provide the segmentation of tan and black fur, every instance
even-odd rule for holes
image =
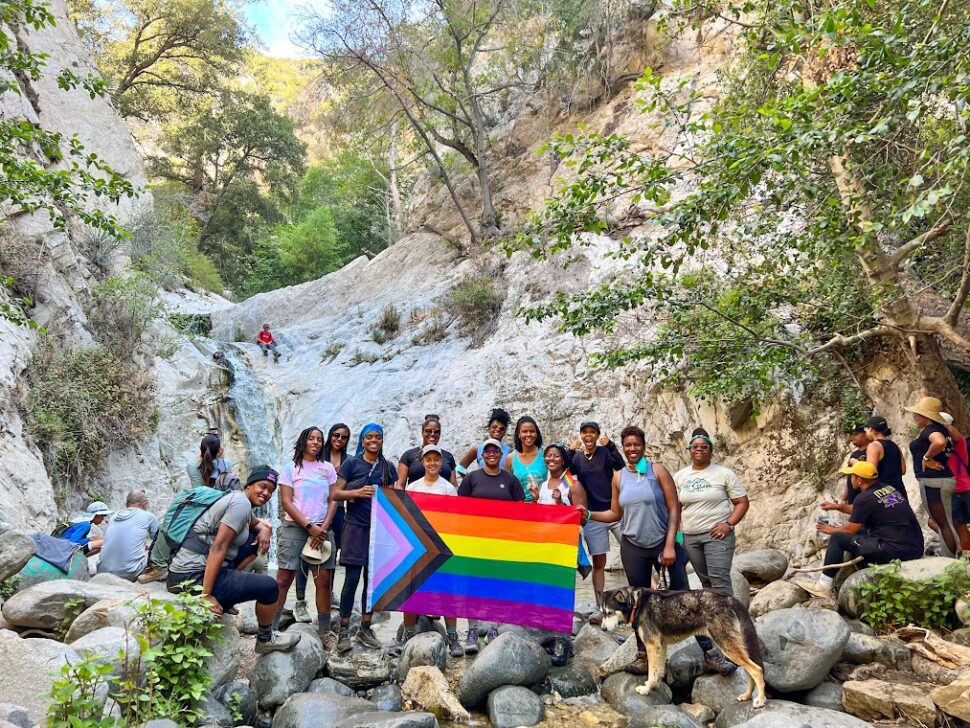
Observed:
[[[604,616],[603,629],[612,630],[621,618],[632,625],[639,650],[647,655],[648,663],[648,679],[646,684],[635,689],[641,694],[648,694],[664,676],[667,646],[696,635],[709,636],[729,659],[747,672],[749,679],[747,690],[737,698],[739,702],[751,699],[755,708],[763,707],[766,701],[763,668],[757,635],[749,614],[743,605],[732,596],[707,589],[690,591],[658,591],[644,588],[625,587],[605,592],[603,598]]]

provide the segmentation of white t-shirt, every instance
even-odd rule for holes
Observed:
[[[715,524],[726,521],[733,509],[731,499],[739,498],[747,495],[745,487],[733,471],[717,464],[712,464],[702,470],[695,470],[690,466],[681,469],[674,476],[678,497],[682,506],[681,529],[685,534],[695,534],[708,532]]]
[[[332,464],[326,461],[309,461],[303,460],[301,468],[291,463],[285,466],[280,474],[279,485],[294,488],[293,502],[298,511],[308,518],[309,523],[322,523],[327,515],[330,486],[336,482],[337,474]],[[293,521],[289,514],[285,514],[284,520]]]
[[[430,484],[423,478],[408,484],[405,491],[441,495],[458,496],[457,490],[450,482],[439,476],[435,482]]]
[[[553,491],[558,489],[562,496],[561,505],[571,505],[569,494],[569,488],[560,478],[558,485],[554,487],[550,487],[550,480],[548,479],[540,486],[537,504],[556,505],[556,501],[553,498]]]

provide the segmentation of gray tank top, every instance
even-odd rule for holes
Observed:
[[[621,533],[632,543],[643,548],[654,548],[666,539],[668,523],[668,514],[662,489],[654,473],[652,463],[647,463],[647,473],[642,475],[624,468],[621,472],[619,498],[619,504],[623,511],[621,523]]]

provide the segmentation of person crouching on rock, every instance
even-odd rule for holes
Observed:
[[[420,459],[423,473],[422,477],[407,484],[405,488],[407,492],[449,496],[457,496],[458,492],[455,486],[441,475],[444,451],[436,444],[430,443],[422,447]],[[445,617],[445,622],[449,654],[453,657],[462,657],[465,653],[458,636],[456,617]],[[403,629],[397,646],[400,650],[415,633],[415,628],[419,614],[406,612],[403,615]]]
[[[849,522],[839,528],[819,522],[816,526],[818,531],[830,537],[824,560],[826,566],[842,563],[846,553],[854,557],[861,556],[863,565],[884,564],[897,559],[910,560],[922,558],[924,551],[924,541],[922,531],[904,492],[892,485],[880,482],[876,467],[865,461],[859,461],[842,469],[841,473],[852,475],[854,487],[860,490],[852,505],[823,502],[821,508],[850,514]],[[824,570],[817,581],[805,576],[792,580],[799,586],[815,596],[833,597],[833,582],[838,570],[837,565]],[[859,534],[864,527],[867,535]]]
[[[170,592],[176,593],[201,586],[202,594],[215,614],[220,615],[241,603],[255,599],[258,629],[255,653],[260,654],[291,649],[299,640],[301,635],[274,632],[272,627],[279,590],[275,578],[236,570],[237,562],[244,556],[251,529],[256,532],[259,550],[265,551],[270,543],[271,527],[253,516],[253,508],[265,505],[277,487],[278,473],[267,465],[259,465],[252,470],[242,491],[232,491],[216,502],[198,518],[186,540],[175,554],[168,572],[167,585]]]
[[[278,536],[278,569],[276,578],[280,591],[276,617],[277,624],[289,589],[298,570],[313,574],[316,591],[316,605],[319,635],[326,651],[330,652],[337,643],[337,636],[331,629],[331,594],[332,578],[336,563],[336,550],[330,529],[333,518],[333,512],[330,492],[338,477],[332,464],[322,459],[324,440],[323,431],[316,427],[308,427],[301,432],[294,446],[293,462],[284,467],[280,476],[280,501],[285,514]],[[303,552],[308,540],[313,548],[323,549],[325,543],[330,544],[324,551],[330,554],[322,563],[310,564],[303,560]],[[303,616],[293,611],[298,621],[304,621]]]
[[[340,599],[340,626],[336,650],[340,653],[349,652],[353,647],[349,634],[349,625],[358,586],[362,585],[360,626],[355,638],[358,643],[368,648],[379,649],[381,644],[371,628],[373,613],[366,609],[371,511],[371,501],[378,487],[393,487],[397,479],[394,471],[383,455],[383,428],[370,422],[361,429],[355,456],[345,461],[341,467],[331,495],[333,500],[347,502],[347,507],[339,563],[345,567],[345,576]]]
[[[652,588],[652,573],[665,567],[669,572],[669,589],[681,591],[689,590],[686,570],[687,552],[676,540],[681,510],[674,481],[666,467],[660,463],[652,463],[645,458],[645,432],[637,426],[626,426],[621,433],[621,445],[627,465],[613,477],[611,507],[609,511],[588,512],[588,519],[607,523],[621,521],[621,559],[630,587]],[[732,675],[738,667],[723,656],[709,637],[697,636],[696,641],[703,651],[705,668],[723,675]],[[640,652],[636,661],[625,669],[634,674],[648,674],[647,654]]]

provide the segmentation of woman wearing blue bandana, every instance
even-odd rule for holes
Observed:
[[[370,423],[363,427],[360,433],[355,456],[345,461],[340,468],[337,481],[333,487],[333,500],[347,503],[339,563],[345,567],[345,577],[340,600],[340,626],[336,650],[341,653],[349,651],[353,647],[349,636],[349,623],[358,586],[362,586],[361,609],[361,624],[355,638],[357,642],[367,647],[378,649],[382,646],[371,629],[372,612],[366,612],[366,595],[368,576],[369,538],[371,514],[371,500],[378,487],[392,487],[396,480],[396,472],[383,456],[383,430],[378,424]]]

